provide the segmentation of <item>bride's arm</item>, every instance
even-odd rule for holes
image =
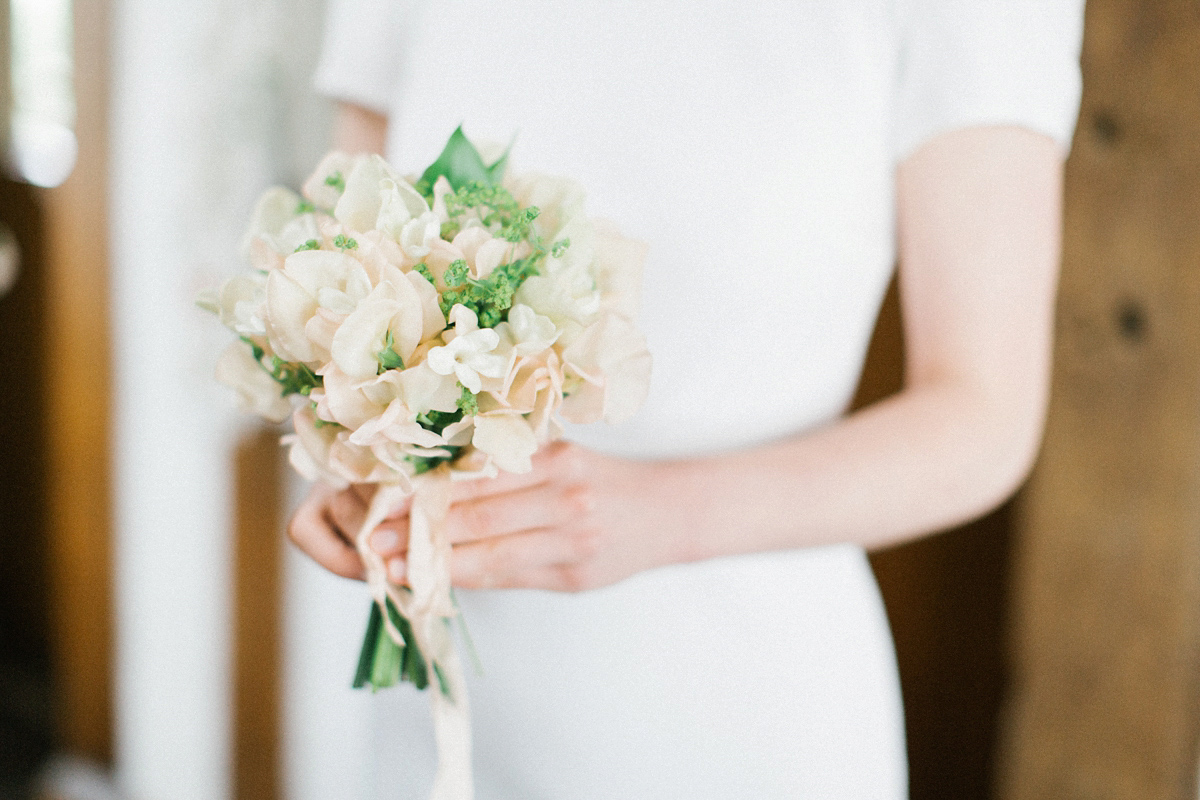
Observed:
[[[843,541],[878,547],[964,522],[991,509],[1009,495],[1027,475],[1039,445],[1048,391],[1054,304],[1060,248],[1061,147],[1045,137],[1018,128],[975,128],[944,135],[928,143],[900,167],[897,190],[900,284],[907,349],[905,389],[901,394],[791,442],[675,467],[673,477],[699,497],[755,495],[763,502],[751,504],[708,503],[695,556]],[[720,533],[726,525],[755,532],[748,541]]]
[[[1046,401],[1059,244],[1062,148],[1049,139],[1020,128],[963,129],[932,139],[900,166],[897,192],[901,293],[906,324],[907,386],[901,394],[825,427],[770,445],[707,458],[642,463],[605,456],[568,443],[552,446],[536,457],[534,473],[463,485],[448,522],[455,547],[453,578],[461,586],[519,586],[574,590],[604,585],[655,566],[734,554],[849,542],[873,548],[941,529],[983,513],[1004,499],[1023,479],[1037,451]],[[308,500],[292,524],[293,539],[321,562],[343,574],[353,574],[327,555],[338,528],[354,530],[363,508],[356,493],[346,492]],[[375,534],[374,547],[388,558],[395,578],[402,576],[406,519],[399,518]]]
[[[369,153],[384,154],[388,122],[386,117],[370,109],[352,103],[338,102],[336,108],[332,134],[333,148],[349,153]]]

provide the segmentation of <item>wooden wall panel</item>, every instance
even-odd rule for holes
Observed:
[[[279,429],[262,429],[241,438],[236,449],[234,466],[236,505],[234,614],[234,715],[233,792],[235,800],[277,800],[281,795],[281,713],[283,556],[283,487],[285,479]]]
[[[110,408],[107,237],[107,0],[75,0],[76,72],[78,115],[79,160],[74,175],[61,187],[40,193],[46,211],[48,331],[42,356],[48,366],[46,394],[49,429],[49,507],[54,669],[62,743],[70,751],[104,761],[111,757],[112,737],[111,684],[112,623],[111,619]]]
[[[1066,181],[1065,246],[1052,403],[1044,450],[1022,503],[1015,612],[1014,690],[1004,760],[1003,797],[1015,800],[1146,800],[1195,798],[1200,699],[1200,2],[1173,0],[1092,0],[1088,3],[1083,110]]]

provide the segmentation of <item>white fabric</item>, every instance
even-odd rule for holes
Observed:
[[[416,172],[430,162],[459,122],[473,138],[506,142],[517,133],[512,166],[574,176],[589,192],[589,209],[650,243],[642,318],[656,366],[646,409],[625,426],[577,428],[570,435],[592,446],[638,458],[709,453],[788,436],[838,417],[849,402],[894,257],[894,163],[940,131],[976,124],[1017,124],[1069,142],[1078,101],[1082,0],[809,0],[567,3],[548,0],[446,0],[407,7],[402,21],[382,15],[365,0],[335,2],[318,86],[346,99],[389,98],[389,156],[403,171]],[[838,547],[719,560],[652,571],[605,590],[572,596],[538,592],[478,592],[461,598],[487,674],[471,685],[476,730],[475,761],[481,799],[719,798],[742,797],[901,798],[906,792],[902,713],[891,643],[880,598],[861,549]],[[393,710],[379,731],[381,769],[392,771],[392,797],[420,797],[432,774],[426,704],[404,688],[378,699]],[[382,42],[384,24],[400,51],[345,53]],[[356,71],[358,61],[387,68]]]

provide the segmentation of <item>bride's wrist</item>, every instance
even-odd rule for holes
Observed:
[[[718,499],[710,462],[702,459],[677,459],[655,463],[651,478],[657,490],[654,494],[670,513],[672,520],[667,556],[670,563],[687,563],[706,560],[723,555],[718,536],[714,536],[714,512]]]

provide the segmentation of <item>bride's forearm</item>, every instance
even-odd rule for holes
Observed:
[[[766,446],[715,457],[662,465],[664,479],[682,499],[690,517],[681,531],[679,560],[693,560],[739,553],[851,542],[871,549],[952,526],[987,512],[1010,494],[1025,476],[1036,452],[1041,428],[1043,392],[1031,392],[1023,399],[1001,401],[969,386],[948,383],[916,388],[805,435]]]

